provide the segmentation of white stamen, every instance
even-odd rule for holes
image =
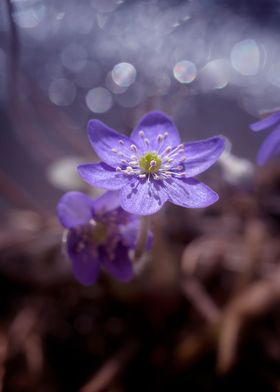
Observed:
[[[150,142],[146,137],[144,140],[144,141],[147,146],[149,146]]]
[[[123,140],[119,140],[119,144],[122,145],[124,145],[124,141]]]
[[[165,140],[168,136],[169,135],[168,132],[165,132],[164,135]]]
[[[163,135],[159,134],[157,137],[157,142],[160,143],[163,141]]]
[[[112,148],[111,151],[115,153],[117,153],[118,152],[116,148]]]
[[[161,155],[170,153],[172,149],[172,148],[173,147],[169,146],[168,147],[167,146]]]
[[[137,148],[133,143],[130,147],[131,150],[136,153],[137,152]]]
[[[173,162],[173,159],[168,157],[167,155],[166,157],[162,157],[163,164],[164,163],[168,163],[169,164]]]
[[[119,167],[116,167],[116,172],[122,172],[122,171],[121,167],[117,166]]]
[[[146,174],[139,174],[139,176],[138,177],[142,179],[146,178]]]
[[[172,172],[164,172],[160,173],[163,178],[171,178],[172,174]]]
[[[173,169],[175,170],[179,170],[177,171],[183,170],[184,167],[181,165],[178,166]]]
[[[185,153],[184,149],[184,145],[182,144],[179,145],[174,149],[170,152],[168,152],[169,157],[167,158],[170,158],[172,156],[174,159],[178,154]]]
[[[169,170],[164,171],[166,170],[164,170],[162,174],[171,175],[175,173]]]
[[[142,138],[144,138],[145,135],[143,130],[142,130],[138,132],[139,136]]]

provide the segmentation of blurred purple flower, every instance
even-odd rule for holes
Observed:
[[[81,284],[88,285],[94,284],[99,275],[101,268],[105,268],[112,275],[121,281],[126,282],[132,279],[133,275],[132,264],[129,255],[129,251],[134,249],[137,237],[139,222],[139,217],[127,213],[119,207],[119,199],[116,195],[116,192],[108,192],[95,200],[93,200],[85,194],[80,192],[67,192],[60,200],[57,207],[57,215],[62,225],[67,229],[66,246],[67,253],[72,262],[74,275]],[[146,244],[147,248],[151,248],[151,235],[150,233]]]
[[[280,154],[280,110],[270,115],[257,122],[250,125],[250,127],[253,131],[258,132],[271,127],[275,125],[275,127],[267,138],[265,139],[258,152],[257,161],[258,165],[263,165],[271,158],[279,154]]]
[[[167,200],[175,204],[185,207],[194,208],[207,207],[218,200],[218,195],[204,184],[192,178],[204,171],[217,161],[224,149],[224,138],[217,136],[205,140],[192,142],[187,144],[180,144],[180,138],[176,127],[171,118],[160,112],[151,112],[144,116],[129,137],[118,133],[98,120],[90,120],[88,127],[88,136],[92,146],[102,162],[100,163],[79,165],[78,169],[82,178],[91,185],[111,190],[120,190],[120,203],[123,209],[129,212],[140,215],[149,215],[158,211]]]

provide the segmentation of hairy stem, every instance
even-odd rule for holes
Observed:
[[[138,235],[138,237],[136,245],[134,259],[134,263],[136,263],[140,260],[143,255],[145,251],[150,223],[150,216],[144,216],[141,218],[140,225]]]

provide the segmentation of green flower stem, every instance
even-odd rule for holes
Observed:
[[[145,249],[147,241],[148,232],[150,224],[150,216],[144,216],[141,218],[140,225],[138,235],[138,237],[135,250],[134,259],[134,263],[137,263],[142,257],[145,251]]]

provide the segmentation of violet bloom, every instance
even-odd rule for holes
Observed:
[[[89,120],[88,131],[89,141],[102,162],[98,163],[80,165],[78,169],[82,178],[91,185],[111,190],[119,190],[121,207],[128,212],[140,215],[148,215],[157,212],[167,200],[177,205],[192,208],[207,207],[218,200],[218,195],[208,187],[192,177],[203,172],[216,162],[224,149],[224,139],[217,136],[205,140],[192,142],[187,144],[181,144],[179,134],[171,118],[160,112],[151,112],[144,116],[129,137],[118,133],[98,120]]]
[[[60,200],[57,207],[57,214],[60,221],[63,226],[68,229],[66,237],[66,247],[67,253],[72,262],[74,275],[81,284],[88,285],[93,284],[97,279],[103,267],[113,276],[123,282],[129,281],[133,276],[133,271],[129,253],[135,246],[139,222],[139,217],[128,214],[124,210],[119,207],[119,199],[116,195],[116,192],[108,192],[95,200],[93,200],[85,194],[80,192],[67,192]],[[149,236],[147,246],[151,246],[151,236]]]
[[[262,144],[258,152],[257,158],[257,162],[259,165],[263,165],[271,158],[279,154],[280,154],[280,110],[270,115],[255,123],[251,124],[250,128],[256,132],[275,126],[271,133],[267,137]]]

